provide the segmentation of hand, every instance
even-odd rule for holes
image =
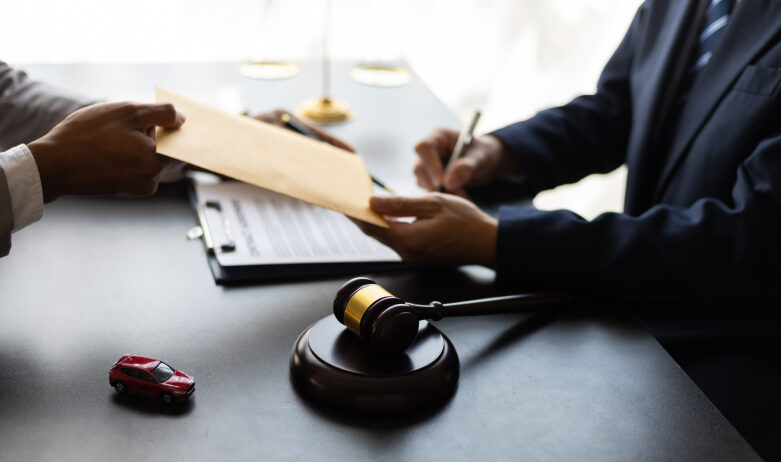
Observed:
[[[74,112],[41,138],[28,145],[37,165],[43,187],[44,202],[49,202],[64,194],[107,194],[124,193],[134,195],[152,195],[156,190],[160,179],[169,168],[177,168],[180,163],[172,159],[156,154],[155,127],[178,128],[186,119],[170,104],[107,103],[90,106]]]
[[[418,185],[430,191],[436,190],[443,185],[447,191],[463,196],[466,195],[464,188],[468,186],[481,186],[490,182],[500,173],[520,173],[520,169],[516,162],[509,154],[503,144],[498,138],[488,135],[475,137],[464,153],[445,174],[444,168],[454,149],[460,132],[451,129],[439,128],[426,137],[415,146],[415,150],[418,154],[419,158],[414,170]]]
[[[281,120],[282,115],[287,114],[298,123],[308,128],[318,135],[322,140],[334,146],[354,153],[355,149],[343,141],[330,135],[319,127],[301,120],[292,115],[290,112],[283,109],[275,109],[275,110],[255,115],[254,118],[260,121],[285,128]]]
[[[374,196],[369,200],[372,209],[388,218],[389,229],[383,228],[363,222],[355,221],[363,231],[393,249],[407,262],[414,263],[444,265],[479,264],[491,268],[495,267],[496,255],[497,221],[477,208],[472,202],[453,195],[433,193],[417,198],[390,196]],[[415,221],[411,223],[393,220],[392,217],[415,217]]]

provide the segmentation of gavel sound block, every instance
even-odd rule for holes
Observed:
[[[331,315],[313,324],[302,333],[296,342],[290,364],[291,378],[297,389],[317,401],[348,409],[360,411],[400,411],[436,405],[449,398],[456,389],[459,373],[459,361],[453,345],[439,330],[426,321],[419,322],[416,339],[405,352],[393,354],[381,354],[367,347],[360,339],[350,332]]]
[[[290,364],[291,380],[299,391],[317,401],[343,408],[361,411],[401,411],[441,404],[452,396],[457,386],[460,366],[457,354],[450,340],[428,321],[445,317],[532,311],[544,306],[566,304],[570,299],[569,295],[551,294],[525,294],[445,304],[434,302],[428,305],[406,303],[391,294],[370,279],[361,277],[349,281],[340,288],[334,300],[334,316],[325,317],[307,328],[296,341]]]

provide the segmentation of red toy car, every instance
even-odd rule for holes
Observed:
[[[181,402],[188,399],[195,389],[195,381],[193,377],[181,371],[175,370],[167,364],[161,361],[145,357],[130,355],[124,355],[111,368],[109,374],[109,384],[120,393],[132,392],[159,397],[166,403]]]

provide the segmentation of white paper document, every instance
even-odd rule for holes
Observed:
[[[244,183],[231,181],[213,184],[196,183],[195,188],[198,204],[205,216],[217,259],[221,266],[323,263],[400,262],[400,258],[394,251],[362,233],[358,227],[342,214],[268,190]]]

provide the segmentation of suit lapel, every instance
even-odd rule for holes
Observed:
[[[670,86],[670,80],[680,58],[681,50],[688,32],[688,24],[697,4],[696,0],[689,1],[671,0],[663,16],[654,21],[662,26],[654,40],[652,51],[647,59],[643,59],[633,71],[637,76],[638,83],[633,105],[638,108],[651,108],[651,110],[639,110],[634,113],[633,131],[635,131],[629,150],[640,152],[636,157],[638,164],[629,171],[630,179],[627,184],[625,211],[630,212],[644,210],[651,198],[657,178],[649,178],[646,173],[649,169],[660,170],[651,166],[658,161],[645,154],[651,147],[649,142],[653,137],[653,132],[659,123],[662,107]]]
[[[658,201],[672,174],[680,163],[694,137],[743,70],[763,49],[776,35],[781,27],[781,2],[774,0],[742,0],[733,13],[708,65],[702,70],[688,97],[687,103],[683,108],[675,137],[671,146],[670,156],[665,165],[654,193],[654,201]]]

